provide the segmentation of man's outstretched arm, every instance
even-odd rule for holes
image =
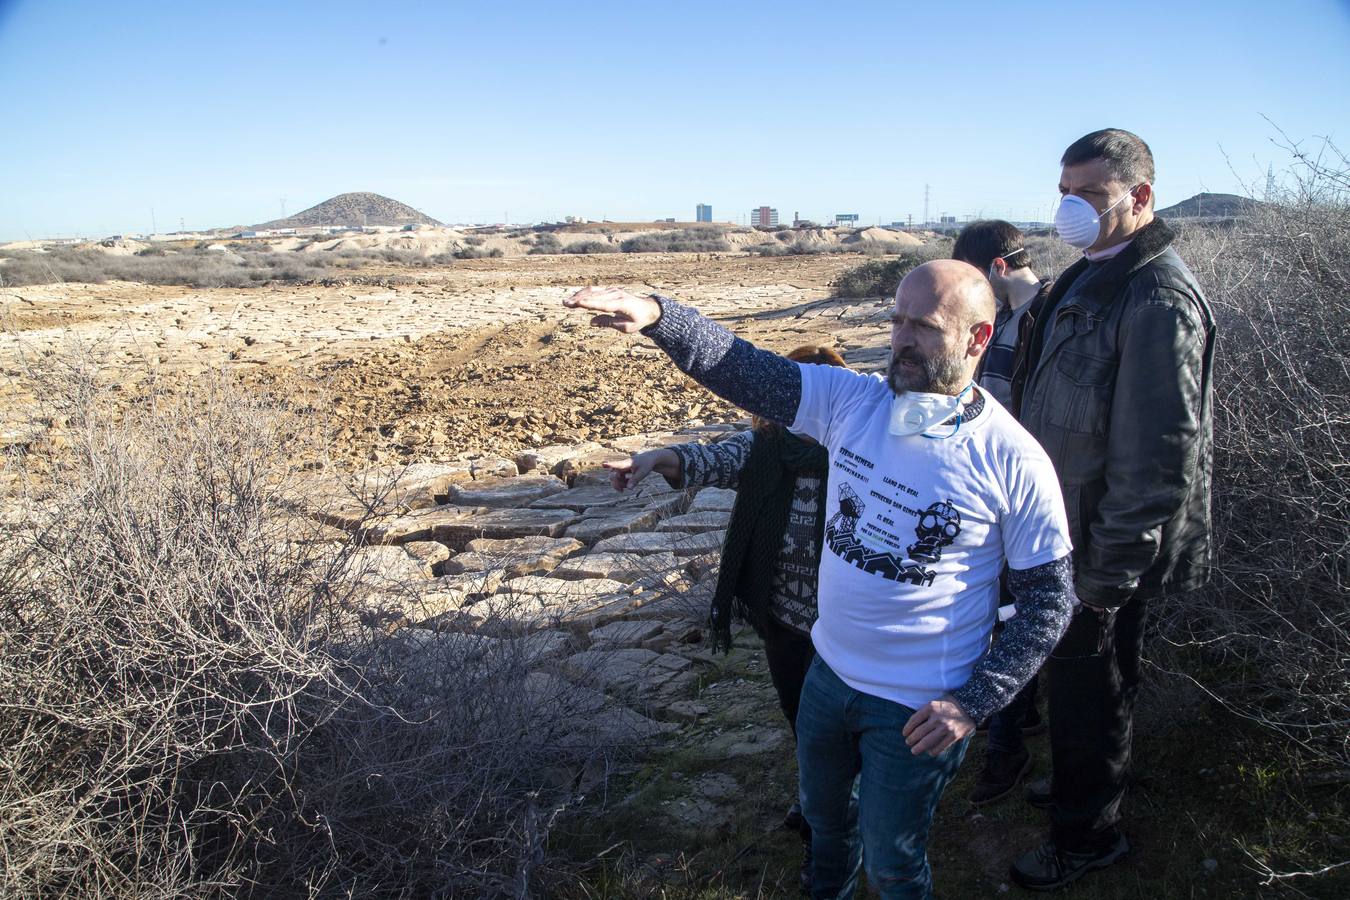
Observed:
[[[666,352],[681,370],[722,398],[754,414],[786,425],[795,421],[801,398],[801,376],[798,364],[735,337],[729,330],[691,308],[664,297],[639,297],[615,288],[586,288],[564,301],[566,306],[593,311],[592,326],[609,327],[626,334],[641,332]]]

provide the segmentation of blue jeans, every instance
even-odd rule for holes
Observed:
[[[864,860],[869,881],[888,900],[931,897],[931,876],[926,853],[929,828],[941,793],[961,763],[969,738],[963,739],[936,758],[911,754],[901,731],[914,710],[849,688],[818,655],[806,677],[797,720],[799,779],[804,817],[812,831],[813,869],[812,897],[818,900],[852,900]]]

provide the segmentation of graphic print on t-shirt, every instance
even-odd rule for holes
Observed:
[[[961,532],[961,516],[950,499],[932,503],[923,511],[909,506],[901,497],[918,497],[917,491],[888,476],[882,476],[881,483],[887,490],[869,489],[869,499],[882,503],[887,509],[863,522],[868,505],[848,483],[840,479],[837,484],[838,509],[827,522],[825,530],[826,544],[840,558],[862,570],[892,580],[927,586],[932,584],[936,573],[923,565],[940,562],[943,549],[951,544]],[[872,462],[841,446],[835,456],[834,465],[859,481],[868,482],[872,479],[864,472],[875,469]],[[904,545],[897,532],[903,527],[897,520],[898,516],[912,516],[918,521],[913,530],[917,540],[905,547],[905,553],[912,562],[905,562],[905,556],[884,548]]]

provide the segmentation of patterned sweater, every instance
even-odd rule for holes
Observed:
[[[714,393],[752,413],[784,424],[795,421],[801,398],[801,377],[799,364],[753,346],[691,308],[659,295],[662,317],[642,331],[671,357],[678,367]],[[951,693],[952,699],[977,723],[1007,704],[1040,667],[1066,629],[1072,613],[1072,565],[1069,557],[1024,570],[1009,569],[1008,584],[1019,613],[1008,621],[999,639],[977,664],[966,684]]]
[[[774,620],[797,633],[808,636],[817,616],[816,587],[820,548],[816,545],[817,525],[821,512],[822,479],[816,475],[800,475],[796,481],[796,487],[780,552],[774,568],[770,598],[769,611]],[[709,486],[735,489],[754,440],[754,433],[747,430],[714,444],[691,443],[669,447],[682,462],[682,479],[674,487]]]

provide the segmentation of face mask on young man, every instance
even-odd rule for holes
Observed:
[[[1059,238],[1079,250],[1085,250],[1093,245],[1100,237],[1100,222],[1113,209],[1126,199],[1132,197],[1133,187],[1099,213],[1090,203],[1077,195],[1067,194],[1062,197],[1055,215],[1054,225]]]

